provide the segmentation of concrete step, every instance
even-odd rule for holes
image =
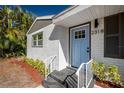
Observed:
[[[47,80],[43,81],[43,86],[47,88],[66,88],[64,87],[68,88],[66,87],[75,88],[77,87],[77,77],[75,73],[76,73],[76,69],[74,69],[70,67],[66,67],[66,68],[60,71],[55,70],[51,73],[48,75]]]
[[[46,88],[65,88],[65,86],[58,82],[54,79],[49,76],[48,76],[47,80],[43,81],[43,86]]]
[[[71,69],[69,70],[74,70],[76,73],[77,69],[78,68],[75,68],[67,66],[66,68]]]
[[[73,78],[76,83],[78,83],[78,76],[75,74],[74,73],[71,77]]]
[[[65,82],[67,83],[67,87],[70,88],[77,88],[77,80],[75,80],[72,76],[68,76]]]
[[[60,71],[56,71],[56,70],[52,72],[49,76],[53,78],[59,82],[63,84],[64,84],[64,82],[67,76],[69,75],[73,75],[76,71],[68,68],[66,68]]]

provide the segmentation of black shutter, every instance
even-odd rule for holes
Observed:
[[[124,58],[124,13],[121,13],[120,16],[120,46],[119,44],[120,52],[120,57],[123,58]]]
[[[124,13],[119,13],[121,14],[118,14],[110,16],[104,18],[104,29],[105,27],[104,31],[105,29],[104,38],[104,55],[105,57],[118,58],[124,58]]]
[[[118,57],[119,55],[119,24],[118,26],[119,22],[119,16],[117,15],[113,15],[111,16],[105,17],[105,21],[104,24],[105,28],[105,32],[104,35],[105,33],[104,38],[105,38],[104,41],[105,42],[104,45],[105,45],[104,49],[105,51],[104,52],[104,56],[107,57]]]

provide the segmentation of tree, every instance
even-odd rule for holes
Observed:
[[[29,28],[31,25],[33,21],[33,16],[29,13],[21,9],[20,7],[16,6],[12,9],[9,8],[9,6],[2,6],[1,10],[0,11],[0,48],[2,51],[1,57],[18,56],[25,55],[26,45],[26,33]]]

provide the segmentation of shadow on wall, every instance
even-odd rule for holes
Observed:
[[[55,26],[49,38],[49,40],[59,40],[59,41],[61,48],[62,51],[65,59],[66,63],[68,62],[68,49],[69,41],[68,43],[69,34],[67,33],[69,33],[67,29],[67,28],[60,26]]]

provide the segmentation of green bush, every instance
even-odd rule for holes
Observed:
[[[119,71],[117,66],[113,65],[112,65],[108,67],[108,74],[111,81],[114,82],[119,83],[120,81],[120,76]]]
[[[41,75],[45,75],[47,72],[47,70],[43,61],[37,59],[35,60],[29,58],[25,58],[25,62],[31,66],[39,71]]]
[[[105,65],[102,63],[97,63],[95,60],[92,65],[92,69],[95,75],[101,80],[105,80],[105,76],[106,78],[105,73]]]
[[[97,78],[103,81],[108,81],[118,84],[121,82],[119,71],[118,67],[114,65],[110,65],[108,66],[102,63],[101,63],[94,61],[92,64],[92,68],[94,75],[96,75]]]

